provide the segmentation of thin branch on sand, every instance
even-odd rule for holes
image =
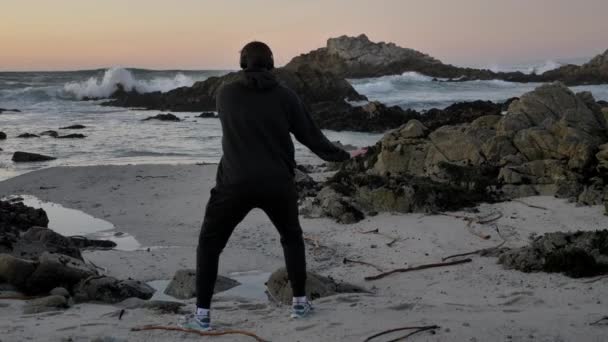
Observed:
[[[468,263],[472,261],[472,259],[468,258],[466,259],[453,261],[451,262],[446,262],[430,264],[426,264],[413,267],[396,269],[386,272],[374,276],[370,276],[363,278],[368,281],[380,279],[392,274],[397,273],[402,273],[420,270],[432,268],[442,267]]]
[[[389,342],[393,342],[402,340],[417,333],[429,330],[439,329],[439,326],[435,325],[429,326],[406,327],[395,328],[383,331],[369,337],[364,340],[364,342],[368,342],[375,338],[388,334],[395,332],[406,330],[416,330],[406,335],[389,341]]]
[[[393,246],[393,244],[401,240],[401,238],[396,237],[380,232],[378,228],[367,231],[358,231],[359,233],[364,234],[376,234],[381,235],[391,240],[390,242],[386,243],[386,246],[391,247]]]
[[[522,200],[516,199],[512,199],[511,201],[519,203],[527,206],[531,208],[539,209],[544,210],[549,210],[548,208],[531,204],[528,203]]]
[[[259,342],[268,342],[255,334],[250,332],[239,330],[212,331],[201,331],[193,329],[189,329],[171,326],[158,326],[148,325],[150,326],[135,327],[130,330],[135,331],[158,330],[174,331],[178,331],[188,333],[197,334],[201,336],[214,336],[233,335],[235,334],[248,336],[253,338]]]
[[[598,281],[608,278],[608,275],[603,275],[605,276],[601,276],[590,280],[584,281],[582,282],[588,284],[597,282]]]
[[[443,261],[457,257],[461,257],[480,254],[493,251],[498,249],[505,245],[507,241],[506,240],[502,235],[499,230],[497,225],[495,225],[495,229],[502,241],[501,243],[493,247],[486,248],[480,249],[474,251],[456,254],[452,255],[442,258],[442,262]]]
[[[596,321],[589,324],[590,325],[601,325],[599,324],[603,321],[607,321],[608,320],[608,316],[605,316]]]
[[[371,263],[366,262],[362,261],[354,260],[346,258],[343,259],[343,264],[351,263],[355,263],[363,265],[366,265],[374,268],[380,272],[383,272],[383,269],[380,267]]]
[[[489,215],[484,217],[472,217],[460,215],[446,213],[442,213],[443,215],[461,219],[466,221],[467,223],[466,227],[468,231],[472,234],[481,238],[482,239],[487,240],[491,238],[491,236],[486,234],[476,232],[472,230],[472,224],[476,223],[477,224],[484,225],[498,220],[503,217],[502,213],[498,212],[498,213]]]

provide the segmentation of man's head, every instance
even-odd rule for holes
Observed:
[[[260,68],[270,70],[274,69],[274,64],[273,55],[271,49],[265,43],[257,41],[253,41],[245,45],[242,49],[240,55],[240,65],[242,69]]]

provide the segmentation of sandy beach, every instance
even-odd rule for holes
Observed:
[[[507,248],[526,245],[530,234],[560,231],[603,229],[608,225],[603,207],[581,207],[553,197],[529,197],[519,201],[480,205],[474,210],[433,215],[383,213],[352,225],[339,224],[327,219],[301,219],[306,238],[309,270],[364,287],[370,294],[341,294],[314,301],[316,312],[312,317],[296,321],[288,319],[288,308],[262,299],[253,299],[219,293],[214,299],[214,322],[218,329],[245,329],[271,341],[360,341],[380,331],[403,326],[439,325],[434,334],[426,332],[407,338],[413,341],[604,341],[608,333],[605,326],[589,324],[607,315],[605,299],[608,295],[607,279],[573,279],[562,275],[542,273],[528,274],[503,268],[495,258],[472,255],[472,263],[392,275],[376,281],[365,281],[363,277],[378,274],[378,270],[362,264],[343,264],[344,258],[368,262],[386,270],[441,261],[442,257],[497,245],[505,238]],[[33,172],[0,182],[0,197],[25,194],[81,211],[112,223],[117,230],[133,236],[142,246],[134,251],[105,250],[83,251],[84,258],[116,277],[150,281],[170,279],[177,269],[195,267],[195,251],[205,204],[214,183],[216,165],[130,165],[124,166],[56,167]],[[28,315],[22,314],[23,300],[0,300],[0,341],[89,341],[98,338],[102,341],[195,341],[201,337],[178,332],[153,331],[135,332],[131,328],[148,324],[177,325],[180,315],[160,314],[144,309],[128,309],[118,320],[119,305],[77,304],[67,310]],[[252,271],[272,272],[284,264],[277,232],[262,212],[255,209],[237,228],[221,258],[220,275]],[[490,224],[474,224],[469,227],[466,220],[458,217],[495,217],[499,212],[503,216]],[[248,341],[249,336],[206,337],[218,341]],[[194,300],[187,300],[186,313],[194,306]],[[377,228],[381,234],[363,234]],[[382,338],[403,336],[402,332]]]

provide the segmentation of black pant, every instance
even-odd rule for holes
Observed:
[[[197,275],[196,279],[197,297],[197,307],[209,309],[218,271],[219,257],[234,229],[253,208],[260,208],[266,213],[280,234],[280,240],[283,248],[287,271],[293,292],[296,297],[305,296],[306,267],[304,242],[298,216],[296,185],[292,182],[260,182],[255,184],[219,185],[212,189],[200,235],[197,253]]]

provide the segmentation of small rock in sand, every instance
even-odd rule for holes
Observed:
[[[176,122],[181,121],[181,119],[173,114],[169,113],[165,114],[159,114],[155,116],[149,117],[142,120],[143,121],[153,120],[168,121],[172,121]]]
[[[28,133],[24,133],[19,135],[18,134],[17,138],[36,138],[40,137],[39,135]]]
[[[5,140],[7,137],[6,133],[2,132],[0,132],[0,140]]]
[[[12,161],[17,162],[33,162],[46,161],[55,160],[56,158],[44,155],[33,153],[31,153],[18,151],[13,154]]]
[[[86,128],[86,126],[78,124],[75,125],[73,125],[59,128],[64,130],[67,129],[82,129]]]
[[[164,292],[166,294],[179,299],[189,299],[196,296],[196,286],[195,282],[196,278],[196,271],[192,269],[181,269],[183,270],[178,270]],[[221,276],[218,276],[214,289],[214,293],[222,292],[237,286],[241,284],[233,279]]]
[[[53,295],[45,297],[34,299],[27,302],[23,309],[24,314],[32,314],[45,312],[50,311],[55,311],[59,309],[67,309],[69,306],[66,297],[58,295]]]
[[[82,134],[69,134],[67,135],[62,136],[58,136],[55,138],[62,139],[81,139],[86,138],[86,136]]]
[[[100,276],[82,280],[74,289],[74,297],[77,302],[92,301],[100,301],[106,303],[117,303],[129,298],[134,297],[144,299],[150,299],[153,295],[155,291],[152,287],[140,281],[130,279],[128,280],[119,280],[115,278],[107,276]]]

